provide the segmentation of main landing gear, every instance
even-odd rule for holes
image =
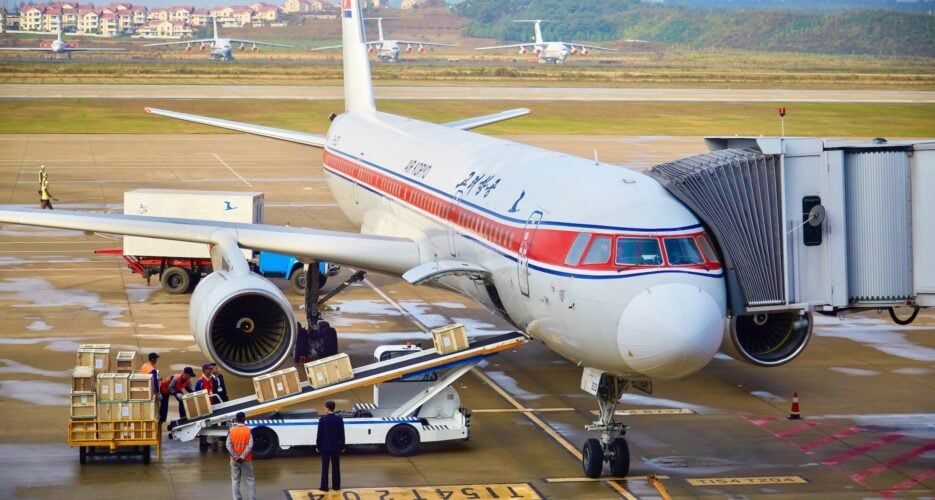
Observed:
[[[599,478],[602,472],[604,462],[608,462],[611,475],[615,477],[624,477],[629,473],[630,459],[629,447],[625,437],[627,426],[615,421],[614,415],[617,402],[624,392],[630,385],[629,380],[612,376],[601,372],[596,391],[600,410],[599,419],[585,428],[589,431],[600,431],[602,439],[589,438],[585,443],[582,450],[582,463],[584,474],[590,478]]]
[[[319,265],[317,261],[307,264],[307,275],[304,281],[305,289],[305,309],[308,329],[298,323],[297,328],[298,333],[293,358],[296,363],[304,363],[308,361],[338,354],[337,332],[328,322],[321,319],[321,306],[327,301],[354,283],[363,280],[366,275],[364,271],[358,271],[340,285],[323,297],[320,297],[320,289],[321,283],[319,271]]]

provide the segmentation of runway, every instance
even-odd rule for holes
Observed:
[[[325,498],[561,498],[706,498],[775,496],[836,498],[932,496],[935,483],[935,315],[925,311],[912,326],[893,326],[883,314],[866,313],[840,318],[819,317],[815,337],[800,359],[774,369],[755,368],[721,354],[703,371],[682,380],[655,382],[653,394],[627,393],[618,407],[630,429],[631,477],[617,480],[584,480],[575,452],[588,436],[583,427],[594,419],[595,401],[579,389],[581,370],[536,342],[492,358],[456,384],[464,406],[474,411],[470,441],[425,445],[416,457],[393,457],[376,447],[354,449],[342,458],[345,492]],[[69,376],[78,343],[111,343],[116,350],[158,351],[163,375],[205,362],[188,332],[188,296],[169,295],[129,272],[118,258],[93,254],[94,249],[119,247],[121,242],[80,232],[2,225],[0,234],[0,418],[0,498],[110,497],[199,498],[229,495],[228,459],[220,452],[199,453],[196,443],[164,442],[164,459],[149,466],[117,461],[78,465],[78,452],[65,444]],[[121,211],[124,191],[137,188],[253,190],[265,192],[266,223],[357,231],[338,210],[323,180],[320,150],[247,135],[20,135],[0,135],[0,203],[35,206],[38,165],[46,165],[59,210]],[[325,315],[338,330],[340,346],[357,366],[370,362],[376,345],[429,340],[412,319],[432,328],[458,320],[478,334],[491,334],[511,328],[503,320],[460,296],[371,273],[366,281],[338,295]],[[701,137],[586,137],[536,136],[513,139],[589,157],[598,149],[601,160],[637,169],[705,150]],[[317,485],[318,455],[308,450],[289,450],[276,459],[255,462],[259,498],[281,498],[290,491],[306,492]],[[372,392],[365,388],[336,397],[339,408],[372,401]],[[234,396],[253,391],[250,380],[226,376]],[[804,420],[787,420],[792,392],[799,392]],[[286,292],[299,315],[301,298]]]
[[[608,88],[465,86],[451,87],[421,86],[377,86],[374,91],[377,99],[414,100],[480,100],[668,102],[779,102],[818,103],[935,103],[935,91],[739,89]],[[344,100],[343,88],[338,86],[268,85],[110,85],[95,84],[81,85],[57,84],[2,84],[0,88],[0,98],[87,98],[120,99],[156,98],[167,99],[247,99]]]

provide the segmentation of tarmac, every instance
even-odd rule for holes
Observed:
[[[924,311],[912,326],[896,326],[882,313],[860,313],[841,318],[817,317],[816,335],[800,358],[780,368],[757,368],[721,355],[702,371],[681,380],[654,383],[654,394],[626,393],[618,407],[628,431],[632,462],[629,478],[584,479],[577,453],[587,436],[584,427],[595,418],[596,400],[579,390],[580,369],[535,342],[489,359],[457,383],[463,406],[474,410],[470,441],[424,445],[415,457],[392,457],[378,447],[352,448],[342,459],[344,491],[326,496],[316,492],[320,462],[313,450],[292,450],[255,463],[259,498],[342,498],[449,499],[472,498],[738,498],[770,495],[777,498],[932,497],[935,477],[935,314]],[[228,462],[224,452],[199,453],[197,443],[164,442],[162,460],[145,466],[137,460],[104,460],[81,466],[65,438],[70,376],[78,343],[111,343],[114,350],[158,351],[163,375],[205,362],[188,331],[188,296],[169,295],[130,272],[118,257],[93,254],[93,250],[120,247],[119,239],[71,231],[4,225],[0,229],[0,415],[0,498],[222,498],[230,494]],[[265,192],[267,223],[356,231],[338,210],[323,180],[320,150],[246,135],[21,135],[0,135],[0,203],[37,206],[36,184],[39,164],[46,165],[57,210],[122,211],[123,192],[136,188],[253,190]],[[336,297],[326,313],[355,366],[371,362],[373,349],[381,344],[429,341],[414,322],[434,327],[457,321],[480,333],[504,332],[512,327],[469,300],[447,292],[405,284],[398,279],[374,274]],[[602,161],[639,168],[705,150],[699,137],[580,137],[538,136],[513,138],[590,158],[596,148]],[[337,396],[338,408],[373,400],[368,388]],[[250,380],[226,375],[233,396],[253,392]],[[787,420],[793,391],[800,395],[802,420]],[[302,299],[287,291],[297,309]],[[351,272],[346,269],[326,289]]]
[[[789,102],[812,103],[935,103],[935,91],[891,90],[728,89],[615,88],[573,87],[421,86],[376,86],[374,90],[376,99],[411,100],[595,101],[663,102]],[[165,99],[249,99],[344,100],[343,86],[277,85],[123,85],[89,84],[1,84],[0,98],[91,98],[124,99],[158,98]]]

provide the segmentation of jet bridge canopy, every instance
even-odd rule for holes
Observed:
[[[935,186],[935,140],[888,142],[882,139],[860,142],[803,138],[712,138],[705,139],[711,152],[655,166],[649,173],[687,206],[709,227],[724,257],[730,303],[734,315],[815,309],[826,311],[854,308],[935,307],[935,199],[924,187]]]

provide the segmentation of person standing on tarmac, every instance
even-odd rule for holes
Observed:
[[[195,384],[194,390],[196,391],[206,390],[209,395],[209,399],[212,404],[218,404],[220,401],[217,396],[213,378],[211,374],[216,365],[213,363],[207,363],[202,365],[203,372]],[[203,451],[207,450],[210,446],[208,442],[208,437],[203,435],[199,437],[199,449]],[[215,450],[217,450],[217,442],[215,442]]]
[[[324,492],[329,491],[328,481],[329,463],[331,466],[331,487],[335,490],[341,490],[340,467],[340,453],[345,449],[345,438],[343,418],[334,413],[335,405],[334,401],[326,401],[327,414],[319,418],[317,433],[316,445],[321,456],[322,466],[320,490]]]
[[[220,370],[219,366],[215,364],[212,373],[212,381],[215,392],[218,396],[221,402],[225,402],[229,401],[229,397],[226,388],[226,384]]]
[[[39,190],[40,198],[40,209],[53,209],[51,200],[58,201],[51,193],[49,190],[49,183],[48,178],[42,182]]]
[[[160,380],[158,374],[158,370],[156,367],[159,356],[155,351],[148,354],[148,361],[141,366],[140,374],[151,375],[153,382],[153,394],[157,393],[159,390],[159,384]]]
[[[185,418],[186,414],[182,400],[182,396],[184,392],[193,392],[189,384],[190,380],[194,375],[194,370],[190,367],[185,367],[183,373],[170,376],[163,379],[160,384],[160,391],[162,398],[160,409],[160,423],[167,421],[169,397],[174,396],[178,401],[180,418]]]
[[[256,500],[254,469],[252,459],[253,438],[249,427],[245,426],[245,412],[238,412],[235,417],[235,425],[230,428],[226,443],[226,448],[230,456],[231,475],[233,496],[233,500],[242,500],[240,485],[242,476],[246,479],[247,497],[250,500]]]

